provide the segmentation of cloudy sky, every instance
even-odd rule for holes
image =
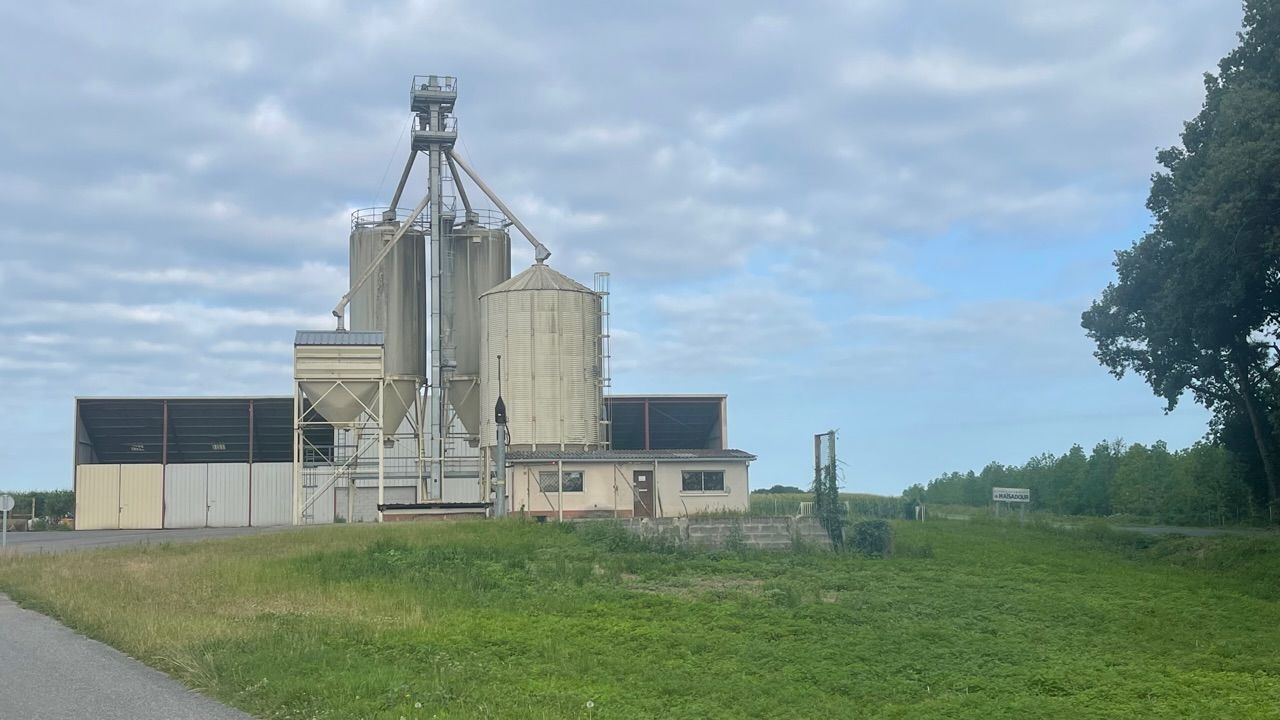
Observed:
[[[0,488],[70,487],[73,398],[78,395],[288,394],[292,331],[330,326],[329,309],[345,290],[348,214],[353,209],[387,202],[406,151],[407,89],[415,72],[458,76],[460,149],[554,252],[553,266],[588,283],[596,269],[613,273],[615,389],[625,392],[728,392],[731,444],[759,454],[752,485],[808,482],[812,433],[837,428],[849,489],[889,493],[947,472],[1113,438],[1184,446],[1203,436],[1206,416],[1191,404],[1168,416],[1140,380],[1114,381],[1094,361],[1078,315],[1110,278],[1113,251],[1129,245],[1150,222],[1143,205],[1157,147],[1170,145],[1202,99],[1201,75],[1234,45],[1241,9],[1222,0],[912,2],[534,3],[451,2],[6,3],[0,10],[0,244],[0,378],[4,381]],[[523,267],[532,257],[521,243],[513,265]]]

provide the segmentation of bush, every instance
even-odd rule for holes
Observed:
[[[846,542],[853,550],[869,556],[889,557],[892,552],[892,526],[884,519],[874,519],[854,523],[846,535]]]
[[[752,491],[753,494],[806,494],[807,491],[798,487],[782,485],[777,484],[769,488],[760,488]]]

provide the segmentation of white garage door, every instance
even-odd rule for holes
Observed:
[[[164,496],[165,500],[164,517],[164,527],[169,528],[189,528],[204,527],[206,523],[208,464],[171,464],[166,467]]]
[[[119,497],[119,528],[124,529],[158,529],[163,527],[163,500],[164,496],[163,473],[163,466],[159,464],[126,464],[120,466]]]
[[[120,464],[85,464],[76,467],[76,506],[75,529],[80,530],[103,529],[117,529],[119,525],[119,490]]]
[[[207,527],[241,527],[249,525],[249,467],[247,463],[213,463],[208,466],[207,499]]]
[[[292,503],[293,467],[292,463],[255,463],[252,467],[252,487],[251,524],[255,526],[286,525],[292,523]]]

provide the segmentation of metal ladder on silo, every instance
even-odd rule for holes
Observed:
[[[610,274],[602,271],[594,273],[594,290],[600,299],[600,374],[598,381],[601,393],[601,411],[600,415],[601,437],[604,448],[608,450],[611,446],[611,417],[609,399],[611,392],[611,365],[609,296]]]

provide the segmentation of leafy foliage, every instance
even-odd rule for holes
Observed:
[[[760,488],[752,491],[752,494],[801,494],[806,492],[798,487],[776,484],[769,488]]]
[[[1204,442],[1172,453],[1162,441],[1148,447],[1141,444],[1127,445],[1118,441],[1097,444],[1087,456],[1079,445],[1073,446],[1064,456],[1041,455],[1018,467],[991,463],[978,474],[953,472],[931,481],[926,488],[909,489],[904,495],[920,494],[932,504],[982,506],[990,504],[992,486],[1031,488],[1032,508],[1061,514],[1103,516],[1118,513],[1178,524],[1203,525],[1238,523],[1260,518],[1260,507],[1251,497],[1243,467],[1225,447]]]
[[[1220,62],[1218,75],[1205,75],[1205,102],[1199,114],[1185,125],[1181,144],[1157,153],[1162,170],[1154,174],[1147,206],[1155,217],[1152,229],[1129,249],[1116,253],[1117,278],[1083,314],[1081,323],[1097,346],[1096,357],[1118,378],[1130,371],[1141,376],[1172,411],[1186,392],[1215,414],[1219,425],[1234,416],[1246,419],[1265,481],[1266,500],[1274,502],[1280,494],[1275,421],[1280,374],[1280,0],[1247,0],[1239,46]]]
[[[827,445],[827,461],[815,467],[815,476],[812,490],[815,506],[815,514],[828,534],[834,548],[838,549],[844,546],[843,525],[846,508],[840,499],[835,448],[835,430],[818,437]],[[820,446],[815,438],[815,452],[820,451]]]
[[[893,539],[892,526],[886,521],[882,519],[874,519],[855,522],[850,528],[849,545],[856,551],[865,555],[888,558],[893,552]]]
[[[56,520],[70,516],[74,513],[75,505],[74,491],[68,490],[54,490],[52,491],[31,491],[10,493],[15,499],[15,507],[14,512],[25,515],[31,512],[31,499],[35,498],[35,517]]]

